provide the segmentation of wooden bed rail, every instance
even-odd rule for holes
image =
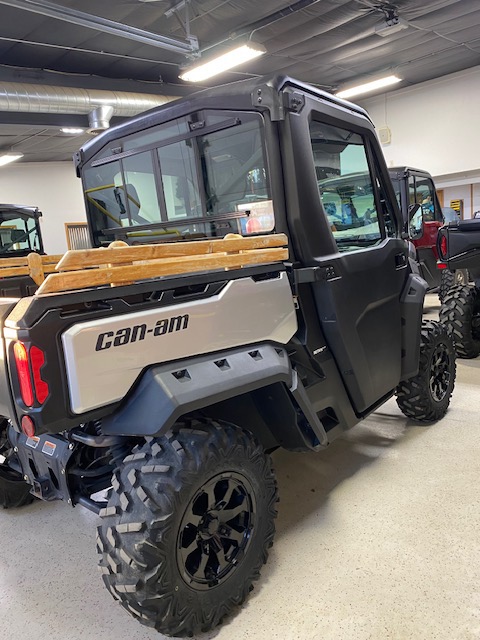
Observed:
[[[45,280],[45,274],[49,274],[55,272],[56,266],[63,255],[49,255],[43,256],[36,253],[32,253],[24,257],[0,258],[0,278],[4,278],[16,276],[30,276],[38,286]]]
[[[71,250],[62,256],[41,256],[32,253],[28,258],[29,273],[39,286],[36,295],[74,290],[106,285],[115,286],[133,283],[137,281],[165,276],[223,269],[233,269],[251,265],[283,262],[288,259],[287,236],[283,234],[247,237],[229,233],[225,238],[221,239],[134,246],[130,246],[120,241],[113,242],[108,248],[77,250]],[[55,268],[50,267],[54,258],[59,262]]]

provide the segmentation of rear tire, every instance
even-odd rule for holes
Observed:
[[[443,303],[447,294],[451,289],[453,287],[459,285],[468,285],[469,277],[468,270],[464,269],[459,269],[452,272],[447,269],[443,269],[441,276],[441,282],[439,286],[438,293],[439,298],[441,303]]]
[[[270,459],[250,433],[229,424],[203,420],[192,420],[176,426],[167,436],[152,439],[129,455],[113,476],[113,490],[106,509],[101,514],[103,522],[98,531],[98,546],[101,556],[100,565],[106,587],[125,609],[142,623],[166,635],[189,636],[212,629],[228,614],[244,601],[259,575],[273,541],[276,512],[277,490]]]
[[[401,383],[397,388],[397,403],[404,415],[416,421],[428,423],[439,420],[445,415],[449,405],[454,386],[456,369],[455,360],[455,353],[453,343],[444,326],[437,322],[427,321],[422,323],[420,349],[419,373],[414,377]]]
[[[456,286],[451,289],[446,296],[441,307],[439,316],[441,321],[447,328],[453,339],[457,356],[461,358],[471,359],[477,357],[480,353],[480,291],[474,287],[470,286]]]

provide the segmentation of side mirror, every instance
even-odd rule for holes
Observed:
[[[422,209],[420,204],[417,203],[409,205],[408,210],[408,225],[409,235],[412,240],[418,239],[422,237],[424,232],[424,225],[423,214]]]

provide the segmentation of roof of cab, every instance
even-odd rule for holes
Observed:
[[[322,99],[366,118],[371,122],[369,115],[364,109],[356,105],[315,87],[283,75],[277,75],[254,78],[202,90],[152,109],[142,113],[108,130],[84,144],[78,153],[74,157],[77,168],[87,161],[108,143],[126,135],[154,126],[192,112],[198,109],[212,107],[216,103],[221,106],[221,99],[228,101],[235,98],[235,105],[240,109],[252,109],[265,110],[269,106],[264,87],[270,88],[270,98],[272,92],[278,96],[283,89],[290,87],[297,90]],[[263,98],[254,105],[252,96],[262,88]]]

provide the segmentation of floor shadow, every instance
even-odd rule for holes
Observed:
[[[321,452],[295,453],[279,450],[272,455],[279,488],[280,501],[277,523],[277,539],[298,523],[320,509],[327,500],[333,489],[362,470],[385,456],[385,450],[392,447],[405,438],[420,437],[425,427],[419,427],[418,423],[401,418],[397,415],[378,411],[368,419],[368,424],[359,425],[331,444],[328,448]]]

